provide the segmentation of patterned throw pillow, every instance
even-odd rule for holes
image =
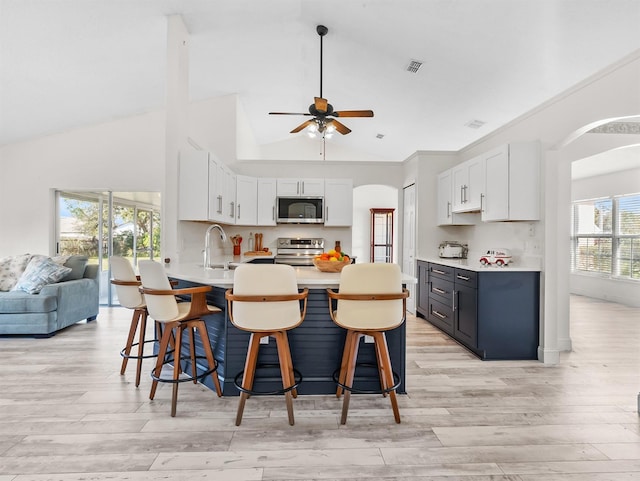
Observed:
[[[39,293],[45,285],[57,282],[72,271],[72,269],[58,264],[51,259],[45,256],[34,256],[29,262],[24,272],[12,290],[14,291],[21,290],[28,293],[33,294]]]
[[[13,288],[24,271],[32,256],[31,254],[24,254],[22,255],[0,258],[0,291],[9,291]]]

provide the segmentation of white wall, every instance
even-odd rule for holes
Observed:
[[[0,256],[34,253],[53,254],[53,235],[55,222],[53,189],[78,190],[148,191],[159,192],[164,188],[164,113],[155,112],[5,146],[0,149],[0,162],[2,173],[0,180]]]
[[[605,278],[598,276],[576,273],[571,273],[570,280],[570,289],[571,293],[577,294],[624,304],[640,308],[640,282],[636,281]],[[572,183],[571,197],[573,201],[640,192],[640,169],[631,169],[604,175],[575,180]],[[614,156],[608,157],[603,153],[602,162],[615,162]]]

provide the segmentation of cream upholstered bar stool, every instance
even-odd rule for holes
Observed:
[[[203,286],[173,289],[162,265],[154,261],[139,261],[139,268],[142,285],[141,290],[145,297],[149,314],[155,320],[164,326],[159,348],[157,363],[151,374],[153,380],[149,399],[154,399],[158,382],[172,383],[173,387],[171,407],[171,417],[175,416],[179,383],[191,381],[195,384],[210,374],[218,397],[223,396],[217,373],[218,364],[213,355],[205,322],[201,317],[222,311],[218,308],[207,305],[206,294],[211,290],[211,286]],[[189,355],[182,356],[182,341],[186,330],[189,337]],[[205,356],[196,354],[195,331],[199,333]],[[173,375],[169,377],[162,377],[162,369],[164,364],[173,364]],[[205,371],[198,373],[197,359],[206,359],[207,367]],[[182,367],[182,361],[191,361],[191,375],[184,374]],[[178,302],[175,295],[191,295],[191,302]],[[175,343],[173,355],[167,358],[172,337]]]
[[[382,263],[349,264],[343,268],[340,278],[339,293],[327,288],[329,299],[329,308],[333,322],[347,330],[341,365],[337,380],[338,387],[336,393],[338,398],[344,393],[341,424],[346,424],[351,392],[372,392],[359,390],[353,387],[360,338],[367,335],[373,337],[377,364],[381,388],[379,392],[384,395],[389,394],[394,415],[395,421],[401,423],[396,394],[396,390],[400,382],[398,374],[393,373],[385,332],[398,327],[406,320],[406,302],[409,292],[402,287],[401,270],[397,264]],[[332,300],[337,300],[337,309],[333,309]]]
[[[112,278],[111,282],[115,287],[120,305],[129,309],[133,309],[133,314],[125,347],[121,350],[122,362],[120,374],[125,374],[129,359],[137,359],[135,386],[138,387],[140,383],[142,363],[143,359],[157,357],[156,353],[144,354],[145,344],[157,342],[160,338],[160,325],[156,322],[156,338],[149,340],[145,339],[146,333],[148,313],[144,297],[139,289],[141,283],[128,259],[120,256],[110,256],[110,263]],[[137,331],[138,333],[138,342],[134,342]]]
[[[236,419],[237,427],[241,424],[244,409],[247,398],[251,395],[266,394],[285,394],[289,424],[294,425],[293,403],[292,398],[297,397],[297,387],[302,380],[301,374],[294,369],[288,339],[287,332],[301,324],[305,316],[308,293],[306,288],[299,293],[295,271],[292,266],[281,264],[243,264],[234,270],[234,288],[226,291],[229,317],[233,325],[239,329],[251,333],[244,370],[235,377],[235,384],[241,392]],[[275,337],[283,389],[275,392],[258,392],[253,390],[256,368],[261,366],[257,364],[261,338],[269,336]],[[242,382],[237,381],[241,376]]]

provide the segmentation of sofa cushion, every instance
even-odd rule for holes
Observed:
[[[70,256],[56,256],[51,259],[58,264],[68,267],[72,269],[72,271],[61,279],[61,282],[72,280],[75,280],[83,278],[86,266],[88,262],[88,257],[81,255],[74,255]]]
[[[9,291],[13,288],[24,271],[28,263],[32,256],[31,254],[25,254],[21,255],[0,258],[0,291]]]
[[[44,256],[33,256],[22,275],[11,291],[21,290],[30,294],[37,294],[45,285],[57,282],[70,273],[72,269],[58,264],[48,257]]]
[[[57,310],[57,296],[32,295],[22,291],[12,291],[6,292],[0,294],[0,313],[5,314],[45,313]]]

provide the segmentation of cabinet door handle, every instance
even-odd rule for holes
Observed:
[[[432,313],[441,319],[446,319],[447,317],[446,315],[442,314],[435,310],[432,310]]]
[[[301,192],[303,195],[305,192],[305,188],[304,181],[302,181],[301,184],[302,185]]]
[[[460,188],[460,201],[462,205],[464,202],[464,187],[463,184]]]
[[[443,271],[433,268],[432,271],[432,272],[444,275],[448,274],[447,273]]]
[[[275,220],[275,206],[272,206],[272,220],[276,221]]]
[[[218,207],[217,212],[220,214],[222,214],[222,195],[218,195],[217,197],[218,201]]]
[[[458,291],[454,291],[456,290],[452,291],[452,310],[455,312],[457,310],[456,299]]]
[[[239,203],[237,206],[237,219],[240,219],[241,215],[241,206]]]
[[[457,275],[456,277],[461,280],[468,281],[470,280],[470,277],[463,276],[461,275]]]
[[[483,212],[484,212],[484,199],[485,195],[481,193],[480,196],[480,211]]]
[[[326,206],[325,209],[325,221],[329,220],[328,219],[328,206]]]
[[[299,196],[300,192],[300,181],[297,181],[297,185],[296,194],[298,194]]]
[[[230,202],[230,217],[232,217],[232,219],[235,215],[235,208],[234,202]]]
[[[433,291],[440,294],[446,294],[446,291],[443,290],[436,287],[432,287],[432,291]]]
[[[447,218],[451,217],[451,203],[449,200],[447,203]]]

